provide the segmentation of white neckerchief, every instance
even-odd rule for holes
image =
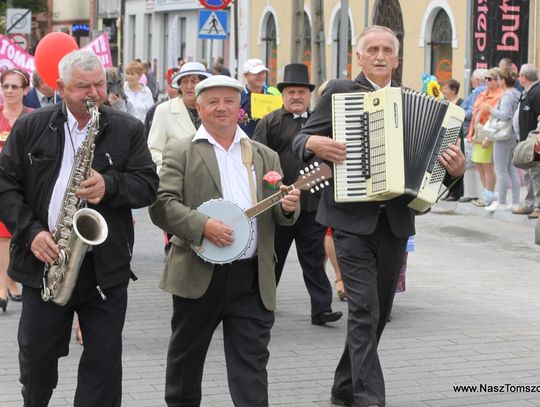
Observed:
[[[308,118],[308,113],[306,110],[306,112],[299,114],[293,113],[293,119],[304,118]]]

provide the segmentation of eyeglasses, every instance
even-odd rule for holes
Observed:
[[[489,82],[490,82],[494,79],[491,77],[486,77],[485,80]]]
[[[15,90],[22,89],[23,87],[23,86],[11,84],[2,84],[1,87],[4,90],[9,90],[7,89]]]

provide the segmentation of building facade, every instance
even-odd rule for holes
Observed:
[[[137,58],[152,60],[161,78],[168,67],[175,66],[178,56],[188,60],[208,60],[210,67],[217,57],[223,57],[233,73],[248,58],[260,58],[269,68],[268,83],[275,84],[282,79],[284,65],[294,61],[306,62],[316,83],[340,76],[354,77],[359,73],[354,54],[357,37],[366,25],[376,24],[387,25],[396,31],[401,41],[400,66],[395,77],[406,85],[415,88],[420,88],[423,73],[435,74],[441,82],[452,77],[464,84],[461,93],[467,90],[469,72],[477,66],[494,66],[500,57],[509,56],[519,64],[529,62],[538,65],[538,18],[540,14],[538,0],[349,0],[347,47],[340,47],[341,0],[236,0],[228,8],[228,38],[224,40],[203,40],[198,38],[200,30],[199,13],[203,8],[198,0],[123,0],[125,7],[123,14],[123,60],[127,61]],[[346,59],[342,58],[340,49],[347,49]],[[299,6],[304,14],[298,12]]]

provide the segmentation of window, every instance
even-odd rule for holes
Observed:
[[[335,22],[334,27],[337,27],[334,31],[333,46],[334,61],[336,61],[334,67],[334,77],[338,78],[342,78],[342,73],[346,71],[346,78],[351,80],[352,72],[352,64],[351,66],[352,58],[351,33],[351,22],[349,18],[347,41],[348,45],[347,58],[347,62],[345,67],[340,66],[340,34],[341,19],[341,9],[335,16]]]
[[[145,14],[144,26],[144,32],[148,34],[147,35],[145,47],[146,54],[145,58],[147,61],[151,61],[152,55],[152,34],[153,30],[152,23],[152,14]]]
[[[303,62],[308,68],[308,72],[312,78],[312,47],[311,28],[310,21],[308,17],[307,13],[304,13],[304,43],[303,47],[304,51]]]
[[[440,84],[445,82],[452,77],[452,29],[449,17],[443,9],[440,9],[435,18],[433,23],[430,47],[431,53],[431,73],[436,76]]]
[[[268,12],[265,29],[265,34],[262,40],[265,45],[264,55],[265,57],[265,64],[269,70],[267,77],[267,82],[270,84],[275,86],[277,82],[277,36],[276,25],[275,20],[273,14],[269,13]]]

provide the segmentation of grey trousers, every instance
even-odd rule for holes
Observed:
[[[527,192],[525,199],[525,206],[527,207],[536,208],[540,209],[540,166],[537,166],[525,171],[525,177]]]

